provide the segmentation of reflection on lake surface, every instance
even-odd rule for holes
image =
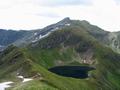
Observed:
[[[87,66],[59,66],[51,68],[48,70],[59,75],[67,77],[70,77],[83,79],[88,77],[88,72],[95,69],[95,68]]]

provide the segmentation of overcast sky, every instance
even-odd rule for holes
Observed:
[[[26,30],[27,29],[33,29],[42,28],[50,24],[55,23],[60,20],[66,17],[70,17],[72,19],[86,20],[90,22],[90,23],[98,26],[108,31],[119,31],[120,29],[120,0],[0,0],[0,28],[5,29],[18,29],[16,30],[22,29]]]

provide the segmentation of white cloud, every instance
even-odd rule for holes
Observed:
[[[89,21],[93,24],[97,25],[106,30],[111,31],[115,31],[120,30],[120,6],[116,5],[115,1],[113,0],[93,0],[93,5],[89,6],[77,6],[65,7],[59,8],[59,10],[56,9],[56,12],[60,14],[58,15],[65,16],[69,16],[74,19],[82,19],[82,20],[84,19]]]
[[[57,0],[53,2],[52,0],[0,0],[0,28],[4,28],[11,29],[9,28],[16,29],[30,29],[41,28],[45,26],[56,22],[64,18],[65,17],[70,17],[73,19],[87,20],[91,22],[93,24],[97,25],[106,30],[112,31],[119,30],[120,30],[120,5],[114,0],[92,0],[92,4],[86,5],[84,1],[84,3],[77,4],[76,2],[81,0],[75,0],[76,1],[74,4],[70,3],[74,0],[71,0],[71,2],[68,1],[68,4],[66,1],[68,0],[64,0],[65,2],[65,3],[61,0],[62,1],[61,3],[57,1]],[[82,0],[85,1],[91,1],[89,0]],[[54,5],[54,7],[53,7],[49,5]],[[49,6],[46,6],[47,5]]]
[[[73,5],[87,5],[91,4],[91,0],[55,0],[57,1],[49,0],[34,0],[32,3],[43,6],[52,7],[66,6]],[[31,1],[32,1],[33,0],[31,0]]]

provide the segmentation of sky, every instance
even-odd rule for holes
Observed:
[[[18,30],[22,29],[24,30],[39,29],[51,24],[55,23],[61,20],[66,17],[70,17],[71,19],[80,20],[86,20],[90,22],[91,24],[96,25],[100,27],[105,30],[110,31],[120,31],[120,0],[0,0],[0,28],[3,29],[11,29]]]

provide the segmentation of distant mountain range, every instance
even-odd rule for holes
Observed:
[[[55,24],[50,25],[42,29],[33,30],[29,31],[23,30],[18,31],[14,30],[6,30],[0,29],[0,45],[5,46],[9,46],[7,45],[13,44],[17,46],[26,45],[30,44],[31,42],[35,42],[44,37],[48,35],[52,32],[63,28],[67,26],[78,26],[82,28],[86,28],[84,29],[88,32],[99,41],[103,44],[108,46],[112,48],[115,51],[120,52],[120,32],[109,32],[104,30],[97,26],[93,25],[91,25],[88,21],[82,20],[84,21],[76,20],[71,20],[70,18],[66,18],[62,20]]]
[[[66,18],[61,21],[55,24],[53,24],[42,29],[28,31],[0,30],[0,42],[1,46],[0,47],[3,48],[4,46],[4,50],[0,52],[0,80],[3,81],[10,80],[8,81],[13,81],[14,83],[13,87],[9,88],[9,90],[120,90],[120,66],[119,41],[119,37],[120,33],[118,32],[111,32],[105,31],[98,27],[94,25],[92,25],[88,22],[84,20],[83,21],[75,20],[71,20],[70,18]],[[59,72],[63,75],[67,74],[67,76],[62,76],[59,74],[54,73],[49,70],[52,68],[58,68],[58,66],[62,66],[62,71],[58,69],[57,72]],[[17,78],[22,76],[26,78],[30,78],[33,80],[26,82],[22,82],[22,79]],[[84,73],[87,77],[85,78],[75,78],[78,76],[83,76]],[[73,67],[80,67],[78,66],[82,67],[81,70],[76,69],[75,71]],[[94,69],[90,71],[86,71],[86,68],[91,68]],[[73,68],[67,68],[67,71],[64,67],[63,69],[64,65],[66,67],[71,67]]]

